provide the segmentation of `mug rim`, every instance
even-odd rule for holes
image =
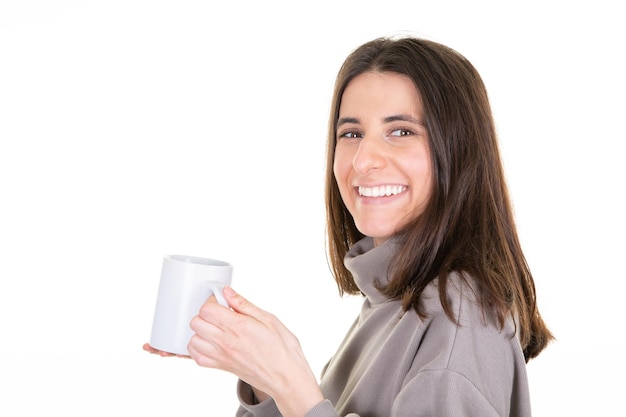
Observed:
[[[208,266],[232,266],[227,262],[216,259],[203,257],[188,255],[184,255],[172,254],[170,255],[166,255],[165,258],[174,261],[188,264],[192,264]]]

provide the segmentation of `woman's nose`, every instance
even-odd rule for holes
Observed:
[[[385,160],[382,147],[383,147],[382,141],[378,141],[374,138],[363,137],[359,143],[359,145],[353,159],[353,167],[355,171],[361,174],[365,174],[372,170],[381,168],[384,166]]]

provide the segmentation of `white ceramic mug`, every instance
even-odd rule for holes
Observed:
[[[223,296],[223,287],[231,284],[232,276],[232,266],[226,262],[213,259],[180,255],[169,255],[164,257],[150,340],[150,345],[156,349],[175,354],[188,355],[187,345],[193,334],[190,325],[192,318],[197,315],[203,303],[213,294],[221,305],[229,307]]]

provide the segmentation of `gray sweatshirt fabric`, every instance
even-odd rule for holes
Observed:
[[[483,315],[476,303],[472,285],[453,273],[448,281],[447,296],[460,326],[452,322],[442,309],[435,280],[423,292],[423,304],[429,316],[422,321],[413,310],[403,311],[401,302],[389,300],[375,288],[375,281],[386,282],[388,265],[397,248],[393,239],[375,248],[371,238],[365,238],[352,247],[345,259],[345,263],[365,297],[361,311],[336,353],[323,370],[320,385],[326,399],[302,417],[493,417],[497,416],[530,417],[531,411],[525,360],[515,332],[515,323],[510,319],[501,330],[491,317]],[[240,380],[238,387],[240,402],[236,417],[282,417],[272,399],[253,405],[251,388]]]

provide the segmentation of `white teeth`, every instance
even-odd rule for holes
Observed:
[[[407,188],[404,186],[396,186],[386,185],[388,186],[366,187],[359,186],[358,191],[361,196],[370,197],[380,197],[387,196],[396,195],[404,191]]]

